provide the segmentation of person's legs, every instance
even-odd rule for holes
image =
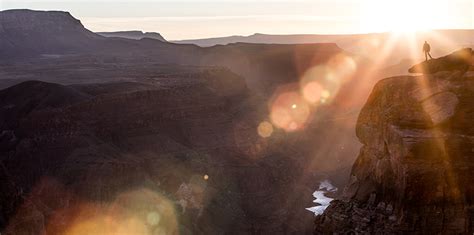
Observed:
[[[425,61],[429,60],[428,59],[427,56],[428,58],[426,50],[424,53],[425,57]]]
[[[429,51],[428,53],[428,57],[429,55],[430,59],[433,59]]]

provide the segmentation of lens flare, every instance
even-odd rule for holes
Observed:
[[[334,56],[328,61],[327,65],[331,74],[334,76],[337,81],[341,82],[345,82],[349,79],[353,77],[352,76],[355,72],[357,67],[356,62],[350,57],[344,54],[338,54]]]
[[[302,89],[303,96],[307,102],[314,104],[318,103],[320,101],[323,89],[321,85],[317,82],[315,80],[304,85],[303,90]]]
[[[357,64],[353,58],[343,53],[333,56],[323,63],[309,68],[304,73],[299,82],[299,87],[295,89],[291,84],[286,85],[276,91],[273,97],[270,107],[270,117],[272,124],[276,127],[284,130],[290,132],[304,128],[309,119],[311,114],[315,109],[317,105],[327,103],[334,100],[342,86],[353,77],[357,69]],[[262,135],[259,130],[260,137]]]
[[[273,125],[270,123],[266,121],[263,121],[265,122],[260,123],[257,129],[259,135],[264,138],[267,138],[271,136],[273,132]]]
[[[335,98],[340,89],[353,77],[357,69],[357,64],[353,58],[343,53],[339,53],[328,60],[325,64],[321,64],[308,69],[300,79],[300,88],[302,95],[306,101],[314,106],[320,103],[326,103]]]
[[[303,128],[307,121],[310,115],[310,108],[307,102],[301,97],[299,93],[294,91],[284,92],[278,95],[273,102],[271,106],[271,110],[270,117],[273,124],[279,128],[283,129],[286,131],[295,131]]]
[[[147,223],[151,226],[156,226],[160,221],[161,217],[159,213],[155,211],[151,211],[153,212],[149,212],[147,216]]]
[[[78,235],[89,234],[114,235],[121,234],[131,234],[149,235],[156,234],[155,231],[164,231],[164,234],[178,234],[178,224],[174,204],[171,200],[151,190],[143,189],[118,195],[116,199],[110,203],[103,202],[99,204],[83,203],[76,204],[65,209],[55,214],[48,226],[48,234]]]
[[[150,234],[146,226],[140,221],[136,218],[132,218],[124,219],[119,221],[115,220],[109,216],[96,216],[82,221],[71,227],[66,233],[66,235],[72,235],[95,234],[111,235],[114,234],[137,234],[146,235]]]
[[[331,95],[330,91],[326,90],[325,90],[321,93],[321,97],[324,99],[328,99]]]

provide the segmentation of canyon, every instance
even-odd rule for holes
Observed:
[[[355,50],[366,37],[325,36],[319,43],[287,43],[292,37],[256,35],[244,42],[239,41],[206,47],[165,41],[159,34],[130,31],[104,34],[91,32],[68,12],[52,11],[10,10],[0,12],[0,233],[5,234],[216,234],[464,234],[473,232],[472,143],[473,94],[472,50],[467,48],[439,58],[414,65],[410,59],[385,69],[376,66],[386,62]],[[471,32],[460,30],[452,34],[467,37]],[[417,75],[391,76],[386,74],[399,74],[401,70]],[[313,193],[317,198],[321,205],[314,205]],[[318,217],[305,208],[317,210]]]
[[[66,12],[14,10],[0,12],[0,126],[0,192],[0,231],[4,234],[69,234],[89,224],[104,225],[101,231],[87,230],[102,234],[120,229],[122,233],[171,234],[312,233],[314,215],[305,209],[313,205],[312,194],[321,180],[329,179],[338,185],[345,181],[354,158],[344,159],[358,149],[351,123],[355,122],[357,108],[352,108],[352,104],[362,104],[364,98],[351,99],[337,94],[353,89],[356,79],[367,61],[363,59],[357,60],[333,43],[298,45],[272,45],[240,43],[204,49],[194,45],[178,45],[147,38],[137,40],[113,37],[107,38],[86,30],[79,21]],[[324,102],[310,107],[300,95],[300,78],[313,68],[336,66],[338,61],[348,62],[359,69],[348,70],[347,84],[321,80],[328,90]],[[271,118],[275,108],[280,112],[305,115],[294,122],[283,122],[280,127],[273,124]],[[338,147],[329,148],[328,142]],[[317,108],[318,112],[307,112]],[[125,227],[118,225],[132,223]]]
[[[472,176],[473,168],[472,159],[473,153],[472,110],[474,81],[471,73],[466,73],[466,65],[471,63],[472,49],[465,49],[442,58],[421,63],[413,67],[426,71],[423,76],[405,76],[388,78],[378,82],[361,112],[357,124],[356,133],[363,146],[352,168],[351,178],[341,198],[333,202],[322,216],[317,217],[315,234],[472,234],[474,218]]]

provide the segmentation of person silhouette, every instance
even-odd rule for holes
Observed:
[[[426,41],[425,41],[423,46],[423,50],[425,57],[425,61],[429,60],[428,59],[428,55],[430,59],[433,59],[430,53],[431,48],[429,43]]]

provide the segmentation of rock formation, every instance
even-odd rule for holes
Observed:
[[[35,234],[46,229],[51,234],[65,234],[55,231],[70,225],[72,214],[83,206],[97,212],[109,211],[117,199],[121,205],[138,190],[140,195],[158,194],[176,207],[181,233],[193,232],[199,234],[252,233],[256,234],[301,233],[312,231],[313,215],[304,209],[312,205],[312,193],[322,178],[340,179],[354,157],[353,153],[359,148],[352,131],[358,108],[347,110],[359,96],[346,96],[318,106],[316,115],[308,116],[307,129],[289,133],[275,127],[269,138],[258,135],[259,124],[269,120],[269,107],[274,98],[289,91],[299,92],[299,80],[309,69],[328,64],[331,59],[349,55],[333,43],[294,45],[266,45],[242,43],[206,48],[190,45],[177,45],[150,39],[134,40],[119,38],[107,38],[91,33],[67,13],[21,11],[1,12],[11,18],[21,17],[23,21],[37,20],[35,29],[14,27],[0,35],[0,87],[8,88],[0,92],[0,228],[2,234]],[[333,96],[369,84],[365,79],[363,84],[348,76],[346,85],[335,84]],[[49,27],[56,14],[66,17],[55,27]],[[364,68],[357,59],[357,69]],[[51,224],[61,226],[50,229]],[[350,156],[349,161],[340,156]]]
[[[474,117],[474,77],[463,76],[460,72],[447,72],[415,77],[395,77],[382,80],[377,84],[360,114],[357,125],[357,135],[363,146],[353,167],[350,182],[346,188],[342,199],[334,201],[322,216],[317,217],[315,234],[471,234],[474,230],[474,162],[473,158],[474,144],[474,131],[472,121]]]
[[[116,32],[97,32],[97,34],[98,34],[105,37],[117,37],[130,39],[139,40],[145,38],[149,38],[154,39],[165,42],[166,41],[161,34],[154,32],[131,31],[130,31],[120,31]]]
[[[21,10],[0,11],[0,64],[5,63],[9,64],[15,59],[38,63],[36,59],[41,58],[39,62],[46,63],[45,59],[57,59],[52,63],[58,63],[58,61],[67,60],[68,65],[86,60],[91,60],[96,63],[101,62],[117,63],[122,62],[170,64],[205,66],[222,66],[227,67],[245,78],[250,89],[270,94],[282,83],[295,83],[310,68],[328,61],[331,57],[345,52],[334,43],[307,44],[295,45],[273,45],[238,43],[226,46],[218,46],[204,49],[194,45],[181,45],[154,40],[146,37],[141,40],[114,37],[110,38],[103,37],[88,30],[79,21],[66,12],[57,12]],[[44,64],[39,64],[42,69]]]
[[[99,40],[101,37],[84,28],[80,21],[72,17],[68,12],[52,11],[43,12],[39,11],[23,10],[7,10],[5,11],[0,11],[0,57],[19,57],[37,54],[49,54],[72,53],[79,51],[89,51],[90,41]]]
[[[312,214],[304,210],[311,202],[311,182],[316,179],[304,175],[307,157],[294,150],[301,140],[288,143],[282,141],[283,134],[275,130],[274,139],[259,138],[256,128],[265,115],[263,103],[248,90],[243,79],[227,69],[219,68],[177,69],[184,74],[170,73],[177,70],[173,67],[168,74],[161,74],[162,78],[145,83],[131,82],[122,83],[84,84],[67,86],[37,81],[26,82],[0,91],[0,229],[3,234],[58,234],[74,225],[77,210],[82,212],[91,206],[95,216],[114,207],[119,198],[137,194],[165,198],[167,203],[173,205],[176,222],[180,233],[218,234],[225,233],[281,233],[288,232],[303,233],[311,228]],[[139,212],[140,221],[147,221]],[[155,204],[147,202],[145,209]],[[168,69],[161,67],[162,73]]]
[[[442,57],[434,59],[429,60],[416,65],[407,70],[411,73],[415,73],[432,74],[443,71],[458,71],[464,73],[468,71],[474,64],[474,53],[471,48],[466,48],[456,51],[449,55]]]

